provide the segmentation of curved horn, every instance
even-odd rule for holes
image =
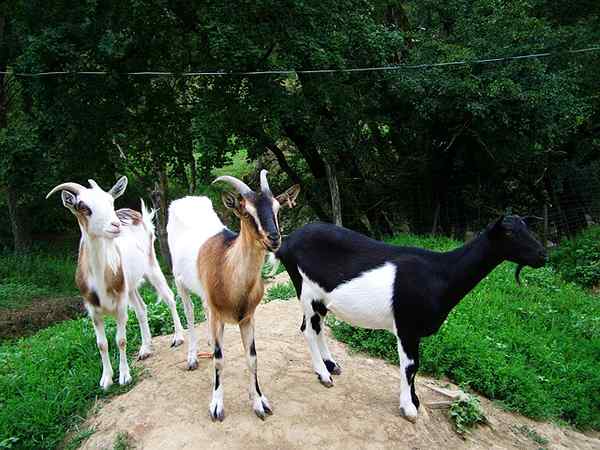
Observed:
[[[270,193],[271,191],[268,183],[267,178],[268,171],[266,169],[262,169],[260,173],[260,181],[261,191]]]
[[[220,176],[211,183],[213,184],[219,181],[224,181],[232,185],[241,195],[245,195],[254,192],[245,183],[238,179],[234,177],[225,175],[227,176]]]
[[[71,192],[75,194],[79,194],[82,191],[88,189],[83,186],[77,183],[71,182],[66,182],[68,183],[63,183],[58,185],[51,190],[46,196],[47,200],[51,195],[60,190],[66,190]]]
[[[101,189],[99,185],[92,179],[88,179],[88,182],[92,188],[94,188]]]

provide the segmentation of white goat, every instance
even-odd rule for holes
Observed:
[[[170,308],[175,328],[172,346],[183,344],[183,329],[177,312],[173,294],[168,285],[157,261],[154,249],[154,227],[152,221],[155,212],[149,212],[141,200],[142,213],[129,209],[114,210],[114,200],[123,194],[127,185],[127,178],[122,176],[108,192],[101,189],[96,182],[88,179],[91,189],[71,182],[61,184],[52,189],[45,198],[61,190],[63,205],[76,216],[81,232],[76,282],[84,299],[84,303],[92,320],[104,369],[99,385],[106,390],[112,385],[113,372],[109,358],[103,316],[107,314],[116,317],[117,325],[116,339],[119,349],[119,383],[123,385],[132,381],[126,355],[126,328],[128,303],[134,308],[140,326],[142,342],[138,357],[145,360],[152,353],[150,332],[147,317],[146,306],[138,291],[138,287],[144,277],[151,283]]]

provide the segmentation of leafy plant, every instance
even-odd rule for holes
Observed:
[[[278,283],[268,289],[267,294],[264,300],[264,304],[274,300],[287,300],[296,296],[296,292],[294,286],[290,281],[286,283]]]
[[[550,255],[550,261],[553,267],[562,275],[565,280],[575,282],[589,288],[600,285],[600,226],[591,226],[584,230],[575,237],[561,242],[560,246],[553,250]]]
[[[451,405],[449,409],[449,416],[452,422],[454,423],[457,433],[463,436],[469,432],[476,424],[483,424],[487,422],[485,415],[482,410],[478,398],[468,394],[466,399],[456,399]]]

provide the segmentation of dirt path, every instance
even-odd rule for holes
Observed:
[[[202,360],[198,370],[191,372],[185,370],[186,347],[169,348],[170,336],[154,338],[155,354],[143,363],[146,370],[142,380],[129,392],[114,398],[87,421],[97,431],[82,445],[83,449],[112,449],[118,434],[127,432],[135,449],[295,449],[318,448],[351,449],[520,448],[540,448],[520,427],[525,426],[549,440],[547,448],[563,448],[600,449],[600,439],[548,424],[540,423],[500,410],[484,398],[480,401],[491,424],[477,428],[465,441],[455,433],[445,410],[421,408],[417,423],[413,424],[400,417],[398,410],[399,377],[397,368],[380,360],[349,352],[345,345],[330,338],[330,347],[343,369],[343,374],[335,379],[335,387],[327,389],[320,385],[311,368],[308,350],[299,329],[301,315],[298,301],[276,301],[258,307],[256,340],[261,386],[274,408],[274,415],[263,422],[254,415],[248,397],[248,377],[238,329],[232,326],[225,327],[225,367],[222,381],[225,392],[225,422],[212,423],[208,414],[212,380],[212,360]],[[417,387],[422,404],[445,399],[427,387],[425,383],[442,383],[423,376],[417,376]],[[206,326],[205,322],[199,326],[201,342],[205,342]]]

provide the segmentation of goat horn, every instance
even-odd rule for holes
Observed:
[[[270,193],[271,191],[267,179],[268,170],[264,169],[260,171],[260,181],[261,191],[264,192]]]
[[[230,176],[220,176],[211,183],[213,184],[217,182],[222,181],[226,182],[230,184],[243,196],[253,192],[251,188],[242,181],[234,177]]]
[[[524,266],[525,265],[519,264],[518,265],[515,272],[515,278],[518,285],[521,286],[520,273]]]
[[[47,200],[51,195],[60,190],[66,190],[71,192],[75,194],[79,194],[82,191],[86,190],[87,188],[77,183],[71,182],[66,182],[68,183],[63,183],[58,185],[51,190],[46,196]]]

